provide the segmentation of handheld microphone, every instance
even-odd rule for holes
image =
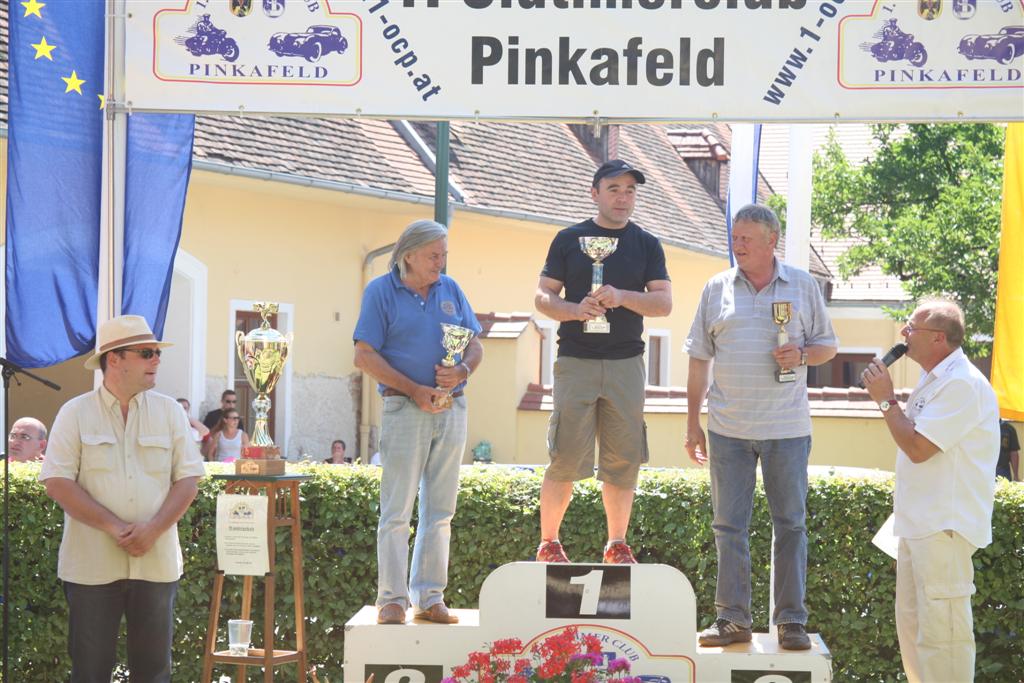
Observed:
[[[882,363],[887,367],[891,366],[894,362],[903,356],[907,350],[907,345],[904,343],[896,343],[881,359]],[[865,388],[863,380],[859,380],[856,386],[861,389]]]

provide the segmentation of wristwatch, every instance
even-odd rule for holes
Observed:
[[[898,405],[897,399],[894,397],[882,401],[878,404],[881,411],[885,413],[893,407]]]
[[[808,362],[808,354],[805,350],[801,349],[800,358],[800,366],[807,366]]]

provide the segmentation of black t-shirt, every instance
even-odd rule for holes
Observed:
[[[578,238],[585,236],[597,236],[618,238],[616,250],[604,260],[603,283],[624,290],[644,292],[648,282],[669,279],[666,267],[664,251],[658,239],[631,221],[623,229],[608,229],[600,227],[591,219],[559,231],[552,243],[541,275],[563,282],[565,301],[579,303],[591,290],[593,260],[582,252]],[[559,328],[559,356],[602,359],[626,359],[642,354],[644,350],[642,316],[622,306],[605,313],[611,327],[610,333],[584,333],[582,321],[563,321]]]
[[[1000,450],[998,459],[996,472],[997,476],[1002,476],[1010,480],[1012,472],[1010,466],[1010,451],[1020,451],[1018,435],[1013,425],[1006,421],[1000,420],[1000,427],[1001,436],[1000,445]]]

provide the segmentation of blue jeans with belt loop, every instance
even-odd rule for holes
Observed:
[[[714,516],[713,527],[717,547],[718,573],[715,603],[718,617],[745,627],[751,627],[751,566],[749,544],[749,526],[752,513],[757,461],[761,461],[762,474],[774,531],[773,548],[775,606],[771,624],[807,623],[807,611],[804,603],[807,559],[806,500],[808,483],[807,470],[811,441],[811,436],[768,440],[752,440],[732,438],[709,432],[709,456]]]
[[[381,433],[381,458],[383,470],[381,482],[380,517],[378,528],[378,588],[377,607],[394,602],[406,609],[411,603],[424,610],[442,601],[447,578],[451,521],[456,509],[460,466],[467,438],[467,409],[465,396],[454,397],[452,408],[436,414],[421,411],[412,399],[402,396],[385,396]],[[417,494],[419,494],[418,523],[408,584],[410,519]]]

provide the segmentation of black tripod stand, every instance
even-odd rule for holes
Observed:
[[[5,448],[3,456],[3,537],[2,566],[3,570],[2,589],[3,612],[2,617],[2,675],[4,683],[11,681],[9,674],[9,608],[10,598],[9,575],[9,465],[8,448]],[[9,434],[9,390],[12,377],[21,386],[15,375],[20,374],[37,381],[53,390],[60,391],[60,386],[34,374],[5,359],[0,356],[0,374],[3,380],[3,413],[4,435]]]

